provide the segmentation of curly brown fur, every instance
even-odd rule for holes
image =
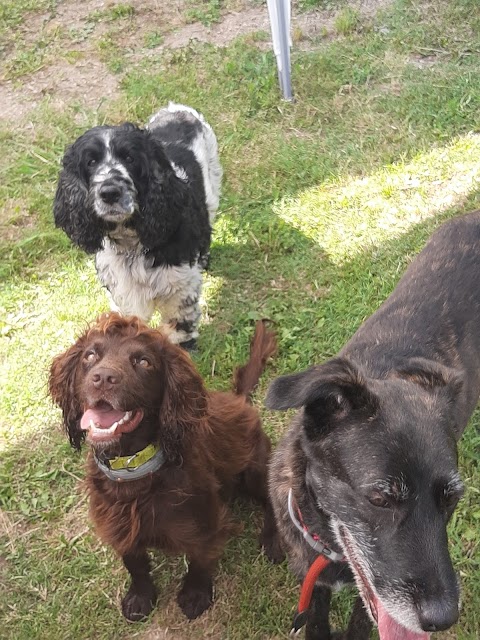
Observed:
[[[274,336],[259,322],[252,344],[251,356],[245,370],[245,382],[238,392],[208,392],[189,355],[160,332],[149,328],[135,317],[125,318],[113,313],[103,316],[64,353],[56,357],[51,365],[50,394],[62,410],[65,427],[73,447],[80,448],[84,435],[98,458],[109,460],[116,456],[132,455],[152,443],[158,444],[164,455],[164,464],[156,471],[138,480],[119,482],[109,479],[99,467],[91,451],[87,464],[87,485],[90,498],[90,512],[100,538],[120,555],[131,576],[131,585],[122,603],[123,614],[130,620],[140,620],[152,611],[156,598],[147,552],[151,547],[169,554],[187,556],[189,567],[177,601],[188,618],[196,618],[213,602],[212,576],[227,540],[237,530],[226,499],[242,489],[262,503],[265,513],[262,541],[266,554],[274,561],[282,558],[267,492],[267,464],[270,453],[270,442],[262,430],[259,416],[248,399],[275,344]],[[125,425],[108,424],[124,412],[130,412]]]

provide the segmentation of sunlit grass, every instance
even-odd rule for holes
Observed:
[[[258,512],[249,506],[237,508],[237,516],[247,524],[244,534],[230,542],[218,573],[216,604],[207,615],[189,624],[182,617],[174,600],[185,562],[156,556],[154,573],[161,599],[151,621],[141,627],[125,624],[118,609],[127,578],[115,554],[101,546],[90,529],[82,484],[84,454],[72,453],[60,428],[60,415],[47,396],[47,374],[52,357],[65,349],[95,316],[108,308],[107,298],[97,281],[92,258],[73,248],[65,235],[52,226],[52,202],[63,148],[88,127],[101,122],[144,121],[170,98],[200,109],[217,132],[225,175],[220,214],[215,224],[210,268],[205,278],[202,328],[195,361],[210,388],[230,388],[233,369],[245,359],[255,318],[270,318],[279,335],[279,351],[261,382],[254,399],[263,416],[265,429],[275,443],[288,425],[288,417],[266,411],[262,405],[268,381],[277,374],[298,370],[334,355],[362,322],[390,293],[405,267],[442,220],[480,206],[480,131],[479,17],[476,0],[413,3],[397,0],[366,30],[349,29],[342,39],[322,42],[318,51],[293,54],[294,104],[280,101],[273,54],[256,48],[254,39],[241,39],[222,49],[196,44],[126,67],[119,26],[130,21],[132,4],[120,4],[116,14],[98,15],[99,24],[106,19],[104,58],[122,77],[122,98],[94,113],[72,104],[57,112],[46,97],[16,132],[7,127],[0,131],[0,333],[0,612],[3,638],[14,640],[161,638],[168,628],[167,638],[227,640],[276,640],[287,636],[298,588],[285,566],[270,567],[257,548]],[[452,555],[464,586],[461,622],[444,638],[470,640],[479,637],[478,460],[478,412],[460,444],[460,466],[468,490],[450,527]],[[9,26],[21,24],[35,8],[29,0],[6,4],[3,15]],[[347,619],[351,593],[335,598],[334,618],[340,626]],[[196,3],[197,10],[215,10],[219,3]],[[327,0],[310,0],[303,5],[327,7]],[[422,68],[424,52],[435,58]],[[44,60],[54,52],[47,41]],[[41,2],[39,11],[56,4]]]
[[[320,246],[333,263],[343,262],[365,251],[370,251],[384,242],[403,234],[416,225],[451,208],[461,208],[467,196],[480,186],[480,135],[467,135],[453,140],[446,148],[437,148],[427,153],[419,154],[409,162],[385,166],[372,174],[358,179],[347,177],[329,181],[274,204],[273,211],[284,220]]]

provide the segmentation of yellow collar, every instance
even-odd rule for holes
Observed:
[[[131,470],[136,469],[147,462],[155,456],[155,455],[160,449],[159,445],[150,444],[142,450],[132,455],[120,457],[116,457],[108,460],[110,469],[115,470],[123,470],[121,469]]]
[[[112,458],[102,461],[97,457],[94,450],[94,459],[99,469],[111,480],[120,482],[136,480],[151,474],[159,469],[165,463],[165,455],[158,444],[150,444],[142,450],[132,455]]]

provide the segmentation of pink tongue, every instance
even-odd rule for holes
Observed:
[[[427,640],[431,635],[425,632],[419,633],[413,632],[408,630],[395,621],[388,613],[380,602],[377,599],[376,603],[378,618],[378,627],[380,638],[380,640]]]
[[[82,430],[89,430],[91,419],[98,427],[107,429],[116,422],[122,419],[126,412],[112,409],[110,410],[89,409],[83,414],[80,425]]]

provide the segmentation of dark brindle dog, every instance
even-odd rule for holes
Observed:
[[[480,389],[480,210],[443,225],[432,237],[385,303],[367,320],[334,359],[303,372],[275,379],[267,395],[267,406],[276,410],[302,406],[272,460],[270,486],[276,516],[293,571],[301,580],[317,556],[294,522],[345,559],[330,563],[317,580],[307,618],[306,639],[325,640],[331,638],[328,621],[330,590],[354,579],[366,608],[358,597],[345,638],[363,640],[369,637],[372,619],[378,626],[381,640],[405,640],[428,638],[428,632],[446,630],[457,621],[459,613],[459,588],[449,555],[446,526],[463,491],[457,468],[457,443],[476,405]],[[290,491],[292,519],[287,506]]]

